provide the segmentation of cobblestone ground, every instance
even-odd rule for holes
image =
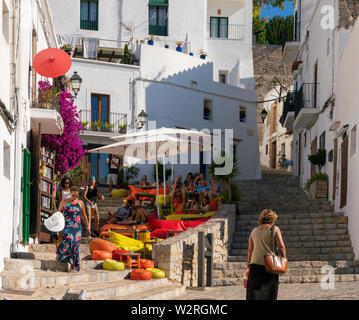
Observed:
[[[320,283],[304,284],[281,284],[279,287],[278,300],[359,300],[359,281],[355,282],[340,282],[335,284],[335,289],[322,290]],[[228,286],[226,287],[220,287],[208,288],[204,291],[200,291],[188,289],[186,295],[174,300],[196,300],[200,299],[209,300],[245,300],[245,290],[243,286]]]

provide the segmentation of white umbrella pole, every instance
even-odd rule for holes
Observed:
[[[165,158],[163,157],[163,178],[164,194],[164,205],[166,205],[166,182],[165,167]]]
[[[156,149],[156,180],[157,196],[157,219],[159,219],[159,186],[158,169],[158,164],[157,151],[157,147]]]

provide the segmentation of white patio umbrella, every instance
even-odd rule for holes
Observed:
[[[202,137],[203,141],[202,142],[194,140],[183,139],[173,136],[160,133],[155,130],[151,130],[140,134],[141,135],[134,138],[91,150],[90,153],[94,153],[117,154],[126,157],[136,158],[142,160],[156,160],[156,176],[157,198],[157,213],[159,217],[159,200],[158,167],[158,158],[163,157],[161,158],[192,152],[209,151],[213,149],[209,140],[205,140],[212,137],[210,135],[206,135],[202,132],[196,132],[197,138]],[[133,138],[134,134],[125,135]],[[166,187],[164,182],[164,192]]]

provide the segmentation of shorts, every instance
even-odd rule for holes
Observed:
[[[93,206],[91,205],[89,204],[91,203],[86,202],[86,207],[88,207],[92,209],[96,209],[97,211],[98,207],[97,209],[97,205],[95,202]]]
[[[107,179],[107,185],[117,185],[118,175],[119,174],[108,174]]]

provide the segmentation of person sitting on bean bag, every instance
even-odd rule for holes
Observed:
[[[109,219],[105,222],[111,224],[116,224],[119,222],[121,222],[129,217],[131,213],[132,205],[133,204],[132,200],[127,200],[127,202],[124,201],[122,206],[118,207],[116,211],[116,213],[108,212],[109,216]]]
[[[136,200],[135,203],[134,208],[133,208],[130,216],[121,223],[126,224],[132,224],[141,223],[139,224],[146,223],[148,220],[148,214],[144,208],[142,207],[141,202],[140,200]]]

